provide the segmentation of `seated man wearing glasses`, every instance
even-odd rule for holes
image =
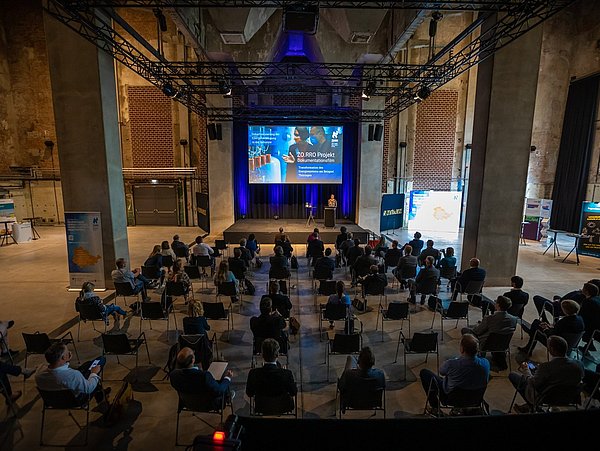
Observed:
[[[67,389],[72,391],[76,398],[84,402],[89,396],[93,395],[98,403],[105,401],[109,393],[110,388],[103,390],[101,384],[100,372],[106,363],[106,359],[101,356],[92,361],[85,362],[77,369],[70,368],[70,363],[72,354],[64,343],[54,343],[45,353],[45,358],[48,364],[37,371],[35,380],[38,388],[45,391],[58,391]]]

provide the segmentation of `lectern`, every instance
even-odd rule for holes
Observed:
[[[334,228],[336,224],[335,225],[336,213],[336,208],[334,207],[325,207],[324,210],[324,223],[325,227],[329,227]]]

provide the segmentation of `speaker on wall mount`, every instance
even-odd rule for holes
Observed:
[[[375,141],[381,141],[383,136],[383,127],[381,124],[377,124],[375,127],[374,135],[373,137]]]
[[[207,126],[208,137],[210,141],[218,139],[215,137],[217,136],[216,125],[213,123],[211,123],[207,125]]]
[[[369,124],[368,129],[368,141],[373,141],[374,139],[374,135],[375,125],[373,124]]]

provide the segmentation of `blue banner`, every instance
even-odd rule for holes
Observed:
[[[101,220],[99,212],[65,212],[65,225],[67,241],[70,287],[72,289],[81,289],[83,282],[89,281],[93,282],[98,289],[105,288]]]
[[[590,202],[583,202],[580,224],[581,235],[585,235],[589,237],[579,239],[578,253],[581,255],[586,255],[596,257],[600,257],[600,203]]]
[[[405,199],[404,194],[385,194],[382,196],[381,209],[380,228],[380,232],[389,230],[402,228],[403,224],[404,202]]]

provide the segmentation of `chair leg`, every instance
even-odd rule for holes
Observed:
[[[80,341],[80,330],[81,318],[79,318],[78,325],[77,337],[77,341]]]
[[[146,339],[144,342],[146,348],[148,359],[149,364],[151,364],[150,353],[149,355],[149,350]]]
[[[40,446],[44,446],[43,438],[43,434],[45,418],[45,406],[43,406],[42,411],[42,418],[40,432]]]
[[[180,447],[178,439],[179,437],[178,433],[179,429],[180,412],[179,409],[177,413],[176,426],[176,430],[175,445]]]
[[[73,346],[78,362],[78,363],[82,363],[80,361],[80,359],[75,343],[71,335],[71,342]],[[27,366],[26,363],[25,366]]]
[[[397,347],[395,357],[395,359],[393,363],[397,363],[397,358],[399,350],[401,335],[401,331],[399,331],[398,339],[397,343]]]

